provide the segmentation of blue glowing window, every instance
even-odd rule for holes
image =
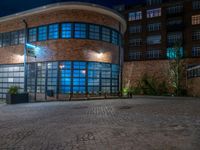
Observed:
[[[179,51],[177,51],[173,48],[167,48],[167,58],[170,59],[174,59],[178,57],[176,56],[183,57],[183,48],[181,47]]]
[[[49,39],[58,39],[59,37],[59,25],[57,24],[51,24],[53,25],[49,25]]]
[[[73,87],[73,93],[85,93],[86,89],[85,87]]]
[[[73,68],[76,69],[86,69],[86,62],[74,62]]]
[[[62,29],[61,33],[61,37],[64,38],[72,38],[72,23],[63,23],[61,27],[61,31]]]
[[[38,28],[38,40],[41,41],[47,40],[47,26],[42,26]]]
[[[73,81],[73,85],[76,86],[85,86],[85,78],[74,78]]]
[[[86,24],[78,23],[76,23],[75,26],[74,33],[74,37],[77,38],[86,38]]]
[[[28,36],[29,42],[35,42],[37,39],[37,28],[33,28],[29,29],[28,35],[30,36]]]
[[[96,25],[89,25],[89,39],[99,40],[100,38],[100,26]]]
[[[111,37],[110,39],[111,35],[111,32],[109,28],[102,27],[102,40],[108,42],[110,42]]]
[[[119,43],[118,40],[119,40],[118,37],[118,33],[116,31],[112,31],[112,43],[117,45]]]
[[[71,83],[71,78],[61,78],[60,83],[61,85],[65,86],[69,86]]]

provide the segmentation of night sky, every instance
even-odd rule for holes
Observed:
[[[4,16],[16,13],[22,11],[37,7],[44,5],[53,3],[62,2],[73,1],[71,0],[1,0],[0,5],[0,16]],[[131,4],[138,3],[144,0],[72,0],[74,1],[89,2],[103,5],[108,7],[112,7],[116,5],[123,4]]]

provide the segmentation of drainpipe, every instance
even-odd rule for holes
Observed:
[[[25,24],[24,33],[25,37],[24,46],[24,91],[26,94],[27,90],[27,51],[26,47],[27,41],[28,28],[28,24],[27,24],[26,20],[23,20],[24,26]]]

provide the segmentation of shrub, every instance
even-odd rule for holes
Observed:
[[[9,87],[8,93],[11,94],[18,94],[19,90],[19,87],[17,86],[13,86]]]

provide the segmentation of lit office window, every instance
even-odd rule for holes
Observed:
[[[30,36],[28,36],[29,42],[33,42],[37,41],[37,28],[33,28],[29,29],[28,35]]]
[[[197,10],[200,9],[200,1],[194,1],[192,2],[193,10]]]
[[[3,33],[3,46],[9,46],[10,44],[10,33]]]
[[[49,29],[48,36],[49,39],[58,39],[59,37],[59,24],[51,24],[53,25],[49,25]]]
[[[180,58],[183,57],[183,52],[184,54],[183,49],[183,47],[182,47],[178,50],[175,49],[171,47],[167,48],[167,58],[170,59],[174,59],[178,57]]]
[[[167,13],[170,14],[174,14],[182,12],[183,8],[183,5],[182,4],[178,4],[167,8]]]
[[[161,28],[161,23],[152,23],[147,25],[148,31],[159,31]]]
[[[150,35],[152,36],[148,36],[147,39],[147,44],[149,45],[160,44],[161,42],[161,35]]]
[[[152,18],[161,16],[161,8],[159,8],[155,9],[147,10],[147,18]]]
[[[111,32],[109,28],[102,27],[102,40],[108,42],[110,42]]]
[[[19,41],[18,40],[18,31],[13,31],[15,32],[11,32],[11,45],[17,45]]]
[[[200,15],[196,15],[192,16],[192,25],[195,25],[200,24]]]
[[[89,39],[99,40],[100,38],[100,26],[96,25],[89,25]]]
[[[197,46],[193,46],[192,49],[192,56],[195,57],[200,56],[200,45],[195,45]]]
[[[129,21],[140,20],[142,19],[142,11],[139,11],[135,12],[131,12],[128,14],[129,16],[128,15]]]
[[[47,26],[42,26],[38,28],[38,40],[41,41],[47,40]]]
[[[80,23],[75,23],[74,36],[76,38],[86,38],[86,33],[87,29],[86,28],[86,24]]]
[[[19,36],[19,44],[24,44],[25,40],[25,37],[24,30],[20,30],[19,32],[18,30]]]
[[[62,23],[61,28],[61,37],[64,38],[72,38],[72,23]]]
[[[142,30],[142,26],[140,25],[131,25],[129,28],[129,33],[140,33]]]
[[[195,30],[197,31],[193,31],[192,36],[192,40],[200,40],[200,30]]]

